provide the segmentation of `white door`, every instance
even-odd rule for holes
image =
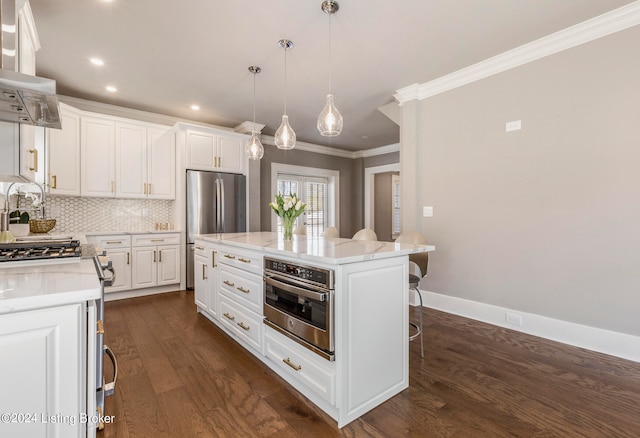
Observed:
[[[120,198],[146,198],[147,194],[147,130],[146,126],[132,124],[116,123],[116,196]]]
[[[180,281],[180,260],[179,255],[180,245],[169,245],[165,246],[157,246],[158,256],[158,286],[163,285],[179,283]]]
[[[112,286],[105,288],[105,293],[111,293],[120,291],[131,290],[131,254],[130,249],[126,248],[122,249],[108,249],[107,254],[112,263],[112,264],[116,277],[115,281]]]
[[[0,398],[0,412],[3,416],[15,414],[16,421],[1,421],[0,426],[0,436],[7,437],[27,436],[32,437],[78,437],[85,435],[86,425],[77,421],[79,413],[85,412],[86,383],[83,379],[86,364],[84,355],[86,323],[86,311],[80,303],[66,306],[0,315],[0,387],[2,391]],[[62,422],[49,419],[48,415],[77,420]]]
[[[175,174],[176,170],[175,159],[176,154],[175,149],[175,133],[168,133],[162,129],[148,129],[148,174],[147,178],[148,186],[148,197],[154,199],[175,199]]]
[[[150,247],[132,247],[132,289],[151,287],[157,285],[157,247],[154,246]]]
[[[80,115],[63,104],[60,104],[62,129],[47,129],[48,135],[47,153],[48,157],[48,175],[49,193],[61,195],[76,196],[80,196]]]
[[[81,196],[114,197],[116,189],[115,172],[115,123],[107,119],[96,117],[81,117]]]

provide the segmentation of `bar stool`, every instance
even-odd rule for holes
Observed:
[[[335,238],[339,237],[339,233],[336,227],[330,227],[326,229],[325,229],[323,233],[322,232],[322,237],[332,238],[336,237]]]
[[[419,325],[415,323],[409,322],[410,326],[415,329],[415,333],[409,336],[409,341],[412,341],[420,337],[421,347],[421,357],[424,358],[423,322],[423,301],[421,293],[419,289],[419,284],[422,278],[427,275],[428,259],[428,253],[409,254],[409,288],[414,290],[418,297],[420,306],[419,311]],[[396,240],[397,243],[427,244],[427,240],[425,236],[415,230],[401,234]]]
[[[377,236],[375,232],[371,229],[367,228],[364,228],[355,233],[353,237],[352,238],[353,240],[370,241],[377,241]]]

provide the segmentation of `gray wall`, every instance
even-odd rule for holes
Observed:
[[[340,218],[339,229],[342,237],[350,237],[360,228],[362,223],[363,172],[355,162],[357,161],[350,158],[344,158],[295,149],[288,151],[282,151],[271,145],[265,145],[265,153],[260,164],[261,200],[259,210],[254,209],[251,211],[260,211],[261,219],[261,229],[269,232],[271,224],[271,215],[274,214],[268,205],[271,200],[270,190],[271,186],[271,166],[272,162],[334,170],[339,171],[340,179]]]
[[[374,179],[375,183],[374,194],[375,192],[374,213],[374,230],[379,241],[385,241],[389,242],[393,241],[392,234],[393,211],[391,207],[393,194],[392,187],[392,175],[400,173],[398,172],[383,172],[375,175]]]
[[[417,135],[418,145],[417,206],[434,206],[434,217],[419,219],[420,227],[437,249],[430,257],[429,275],[426,288],[430,291],[624,333],[640,335],[640,116],[640,25],[545,58],[419,102]],[[505,134],[505,122],[522,119],[522,130]]]

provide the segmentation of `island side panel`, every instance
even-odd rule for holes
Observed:
[[[340,419],[338,427],[342,427],[408,387],[409,364],[408,359],[408,256],[341,265],[336,287],[336,359],[339,367],[338,378]]]

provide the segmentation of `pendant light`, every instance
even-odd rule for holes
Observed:
[[[250,138],[245,147],[245,151],[250,159],[259,160],[263,157],[264,153],[264,148],[259,138],[259,134],[255,128],[255,103],[256,99],[255,95],[256,85],[256,74],[261,73],[261,68],[258,66],[251,66],[247,68],[253,75],[253,121],[252,134]]]
[[[289,123],[286,108],[286,98],[287,72],[286,55],[287,49],[289,49],[293,46],[293,42],[289,40],[283,39],[278,42],[279,46],[285,50],[285,84],[284,113],[282,117],[282,122],[280,126],[277,130],[274,137],[274,142],[278,149],[289,150],[294,148],[296,140],[296,135]]]
[[[332,62],[331,49],[331,16],[338,11],[339,7],[338,3],[335,1],[323,1],[321,7],[323,11],[329,15],[329,46],[330,58],[329,62],[330,74],[329,92],[326,97],[326,103],[317,120],[317,127],[321,135],[330,137],[339,135],[341,133],[343,126],[343,120],[342,116],[334,104],[334,99],[331,90],[331,66]]]

